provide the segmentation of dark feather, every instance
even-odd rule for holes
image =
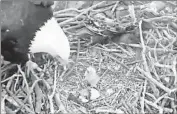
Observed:
[[[46,4],[36,4],[32,3],[34,2],[27,1],[23,0],[25,1],[1,1],[1,8],[2,10],[0,15],[1,19],[2,26],[1,35],[2,33],[1,42],[2,55],[3,55],[5,60],[10,61],[14,63],[25,63],[28,59],[27,55],[29,51],[28,49],[31,41],[34,37],[36,32],[44,23],[45,22],[53,16],[53,15],[52,11],[50,7],[44,7],[48,5]],[[51,5],[53,4],[48,4]]]

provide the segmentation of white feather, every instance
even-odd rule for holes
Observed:
[[[70,47],[69,42],[67,37],[57,22],[55,18],[52,17],[52,18],[47,21],[40,29],[41,30],[37,31],[33,40],[32,42],[31,40],[31,46],[30,44],[29,50],[31,53],[35,53],[44,52],[49,54],[53,56],[53,57],[57,57],[60,56],[64,61],[68,61],[68,60],[70,53]]]

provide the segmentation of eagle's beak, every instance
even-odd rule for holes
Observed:
[[[64,77],[67,71],[68,71],[69,59],[63,59],[60,57],[55,58],[58,59],[56,60],[60,62],[60,66],[61,64],[63,68],[63,70],[60,76],[60,80],[62,81],[66,78]]]
[[[62,66],[67,67],[69,62],[69,59],[59,57],[59,56],[56,57],[57,61],[59,61]]]

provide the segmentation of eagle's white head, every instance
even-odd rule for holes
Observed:
[[[31,40],[31,46],[30,44],[29,50],[31,53],[35,53],[44,52],[49,54],[56,58],[58,58],[60,62],[64,64],[68,63],[68,61],[70,54],[70,47],[69,42],[67,37],[57,22],[57,20],[53,17],[47,21],[36,33],[34,38],[32,42]]]

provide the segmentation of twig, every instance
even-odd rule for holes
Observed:
[[[20,104],[22,109],[25,108],[27,112],[29,112],[31,114],[35,114],[35,113],[32,109],[28,108],[25,104],[18,99],[10,90],[6,89],[6,90],[13,98],[18,104]]]
[[[176,71],[177,67],[176,69],[177,61],[177,57],[174,57],[173,64],[172,63],[172,68],[175,78],[174,84],[176,88],[177,85],[177,69]]]
[[[62,26],[71,21],[74,21],[78,18],[84,14],[85,14],[89,11],[102,4],[106,2],[107,1],[104,1],[99,3],[95,5],[93,5],[93,6],[88,8],[81,13],[75,17],[67,20],[58,24],[61,26]]]
[[[67,32],[71,35],[77,35],[77,33],[72,33],[67,31],[71,30],[75,29],[75,30],[83,28],[85,25],[81,22],[79,23],[78,24],[78,25],[67,27],[69,28],[66,28],[62,29],[66,32]]]
[[[67,9],[66,9],[54,12],[53,15],[56,15],[61,13],[70,12],[74,11],[79,13],[83,11],[84,10],[79,10],[76,8],[69,8]]]
[[[154,63],[154,65],[158,67],[165,68],[172,69],[172,66],[170,65],[166,65],[158,63]]]
[[[156,98],[153,94],[146,92],[145,94],[149,96],[150,98],[151,96],[152,101],[156,100]]]
[[[161,21],[165,19],[169,19],[174,20],[177,18],[173,16],[162,16],[160,17],[156,17],[147,19],[143,19],[143,20],[148,22],[155,21]]]
[[[156,80],[150,75],[148,74],[150,73],[145,72],[145,71],[138,67],[136,68],[143,74],[151,81],[156,85],[165,91],[169,94],[173,91],[171,90],[170,89],[166,87],[162,84]]]
[[[55,94],[56,88],[57,74],[57,70],[58,66],[56,65],[55,67],[54,80],[53,90],[50,96],[49,94],[48,97],[50,105],[50,113],[53,114],[55,112],[54,109],[53,98]]]
[[[154,103],[145,99],[145,102],[149,105],[159,110],[159,114],[163,114],[163,112],[167,112],[172,113],[174,111],[172,109],[161,107]]]
[[[143,62],[145,69],[145,71],[144,71],[139,67],[136,68],[142,73],[151,81],[159,87],[165,91],[170,94],[171,92],[171,90],[163,85],[164,84],[159,83],[158,81],[153,78],[148,67],[147,61],[145,56],[146,50],[144,42],[142,33],[142,29],[141,24],[142,26],[142,21],[140,21],[139,24],[139,28],[140,34],[141,44],[143,48],[142,51],[142,56],[144,63]]]
[[[47,81],[43,79],[42,80],[43,83],[46,87],[48,91],[49,89],[50,91],[51,87]]]
[[[1,84],[7,81],[16,77],[22,77],[22,76],[17,74],[13,74],[12,76],[6,79],[1,81]]]
[[[108,108],[110,109],[97,108],[95,109],[96,113],[108,113],[109,114],[109,113],[113,114],[111,113],[115,114],[113,113],[119,114],[123,114],[125,113],[121,110],[119,109],[113,110],[115,109],[112,109]]]
[[[144,107],[145,109],[144,101],[145,103],[144,99],[145,101],[145,96],[147,84],[147,80],[145,80],[144,85],[144,87],[141,99],[140,103],[141,105],[141,113],[144,114],[145,114]]]
[[[174,101],[171,101],[171,106],[173,110],[173,113],[176,114],[177,113],[177,109],[176,100],[172,100]],[[175,92],[174,94],[173,92],[171,96],[174,98],[176,98]]]
[[[36,94],[36,103],[35,112],[39,114],[40,112],[41,114],[42,104],[42,100],[43,96],[42,91],[38,84],[37,85],[38,80],[34,81],[36,82],[32,81],[37,84],[35,84],[36,86],[34,87],[34,91]],[[31,89],[33,87],[32,85]],[[33,85],[34,85],[34,84],[33,84]]]
[[[15,81],[14,88],[13,88],[15,92],[16,90],[17,85],[19,82],[19,75]]]
[[[143,62],[145,69],[148,73],[150,73],[147,62],[145,55],[146,54],[146,50],[144,41],[142,31],[142,19],[139,23],[139,27],[140,37],[142,47],[142,51],[140,52],[142,52],[142,56]]]
[[[105,7],[101,9],[93,10],[92,9],[93,14],[92,12],[91,16],[96,14],[104,12],[109,10],[113,7],[111,6],[107,7],[108,8]]]
[[[104,54],[109,57],[115,61],[128,70],[130,69],[124,64],[120,62],[115,58],[108,54]]]
[[[148,46],[144,46],[146,47],[146,50],[160,52],[164,52],[173,53],[177,53],[177,51],[175,50],[166,50],[159,48],[152,48]],[[141,48],[143,47],[137,44],[126,44],[120,43],[123,45],[132,47]]]
[[[7,72],[7,70],[12,68],[16,66],[16,64],[9,64],[11,65],[8,64],[4,66],[1,68],[1,75],[2,77],[5,73],[6,70]]]
[[[164,97],[168,95],[168,93],[166,93],[160,97],[154,102],[155,104],[159,103],[160,100],[164,98]]]
[[[36,85],[38,85],[38,82],[41,81],[42,81],[42,79],[38,79],[34,81],[32,87],[30,88],[30,92],[31,94]]]
[[[149,114],[153,114],[154,112],[149,105],[145,103],[145,106],[148,111]]]
[[[120,1],[117,1],[113,8],[112,9],[111,11],[113,14],[116,9]]]
[[[57,107],[58,105],[59,110],[63,112],[63,113],[67,113],[67,111],[63,104],[61,100],[60,95],[59,93],[56,93],[54,97]]]
[[[6,86],[7,87],[5,88],[9,90],[12,84],[13,80],[11,79],[7,82]]]
[[[55,16],[55,18],[60,18],[71,17],[75,17],[76,15],[77,14],[70,13],[66,13],[64,14],[60,14]]]
[[[26,99],[28,99],[28,101],[32,110],[34,111],[34,108],[32,102],[32,97],[31,96],[29,87],[25,74],[21,69],[19,65],[17,65],[18,68],[23,77],[23,79],[26,85],[26,89],[27,95]],[[24,100],[25,102],[27,101],[25,100]]]
[[[3,98],[3,100],[1,96],[1,112],[2,114],[6,114],[5,105],[5,101],[7,96],[6,94]]]

